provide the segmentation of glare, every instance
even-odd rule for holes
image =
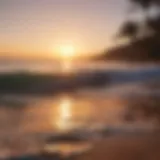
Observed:
[[[64,45],[66,46],[61,46],[60,48],[60,52],[59,50],[61,57],[61,58],[66,59],[64,60],[71,59],[75,56],[75,48],[73,46],[69,45]]]
[[[73,70],[73,63],[70,61],[63,61],[61,64],[61,70],[63,74],[68,74],[72,72]]]
[[[72,103],[71,99],[67,98],[63,98],[60,102],[59,107],[59,117],[57,123],[57,127],[62,130],[65,130],[69,128],[69,121],[72,116],[72,111],[71,113],[72,108],[70,107],[72,107]]]
[[[71,45],[62,45],[60,46],[59,47],[59,52],[61,65],[61,69],[62,73],[68,73],[72,71],[73,69],[73,65],[72,67],[73,62],[73,58],[76,56],[75,53],[75,48]]]
[[[61,110],[61,113],[62,119],[66,120],[66,119],[70,118],[71,114],[71,103],[70,99],[63,99],[61,102],[60,106]]]

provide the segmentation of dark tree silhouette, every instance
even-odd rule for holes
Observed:
[[[136,5],[142,10],[144,11],[144,19],[143,19],[139,22],[132,22],[132,20],[126,20],[128,21],[124,23],[120,29],[119,38],[127,37],[130,38],[131,42],[133,40],[137,40],[137,34],[141,35],[140,37],[144,39],[146,36],[148,39],[148,33],[153,33],[154,35],[154,36],[158,34],[156,33],[160,33],[160,12],[159,14],[160,8],[160,0],[128,0],[132,3],[130,4]],[[157,16],[155,17],[151,16],[149,10],[154,6],[156,6]]]
[[[145,10],[148,10],[153,3],[153,0],[130,0],[131,2],[139,6]]]
[[[147,25],[151,31],[155,34],[158,34],[159,36],[160,32],[160,15],[158,15],[158,16],[148,20],[147,23]]]
[[[123,38],[128,38],[132,41],[130,42],[134,42],[136,40],[138,32],[138,24],[134,22],[130,21],[129,21],[125,23],[124,23],[122,27],[121,26],[120,30],[118,34],[118,37]]]
[[[155,5],[159,5],[158,6],[160,5],[160,0],[130,0],[131,2],[141,7],[142,9],[147,10],[151,7]]]
[[[122,40],[126,39],[130,40],[130,44],[125,46],[123,42],[122,46],[115,47],[107,52],[105,56],[107,59],[114,60],[118,60],[139,61],[150,61],[159,62],[160,60],[160,0],[128,0],[133,7],[133,8],[137,7],[137,8],[142,11],[138,13],[142,15],[142,18],[138,20],[137,21],[130,16],[121,26],[119,29],[117,35],[116,33],[116,38]],[[132,12],[136,10],[134,10],[130,13],[137,16],[137,12]],[[153,8],[155,12],[154,16],[151,11],[150,12]]]

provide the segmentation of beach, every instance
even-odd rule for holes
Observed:
[[[95,146],[91,151],[84,155],[82,155],[77,158],[77,160],[159,160],[160,158],[160,136],[159,134],[149,133],[145,133],[141,134],[136,134],[128,135],[126,134],[122,135],[118,135],[106,138],[97,142],[96,142]]]

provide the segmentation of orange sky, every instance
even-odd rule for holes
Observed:
[[[1,57],[19,57],[23,58],[32,57],[51,57],[55,58],[59,56],[58,50],[62,47],[68,45],[74,47],[75,53],[78,56],[90,55],[90,54],[102,51],[113,43],[111,39],[113,35],[117,30],[118,26],[120,25],[125,13],[124,8],[126,8],[125,4],[125,0],[92,0],[90,1],[82,0],[29,0],[25,1],[21,0],[0,0],[0,20],[2,24],[0,28],[0,53]]]

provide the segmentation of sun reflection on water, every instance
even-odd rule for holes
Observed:
[[[58,115],[57,124],[56,122],[57,127],[61,130],[68,130],[70,127],[70,120],[72,117],[72,100],[70,98],[66,97],[65,97],[63,98],[62,98],[59,104]]]
[[[73,65],[72,61],[63,61],[61,64],[61,70],[63,74],[72,72],[73,70]]]

